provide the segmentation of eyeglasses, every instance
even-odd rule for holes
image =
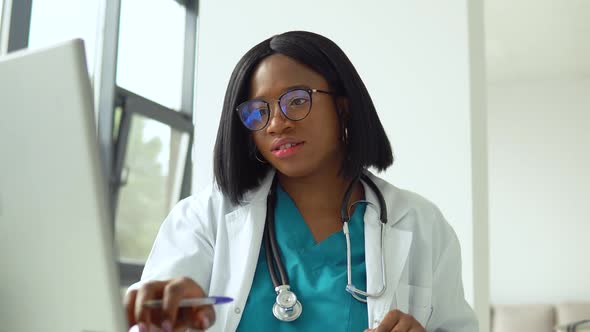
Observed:
[[[284,116],[288,119],[294,121],[300,121],[306,118],[310,112],[312,104],[312,93],[318,93],[333,94],[332,92],[315,89],[296,88],[288,91],[281,95],[278,100],[279,107]],[[241,103],[236,109],[242,123],[251,131],[257,131],[261,130],[267,126],[270,120],[271,108],[270,104],[266,101],[261,99],[255,99]]]

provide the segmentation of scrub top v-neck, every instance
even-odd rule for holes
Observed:
[[[344,331],[359,332],[368,329],[367,304],[356,300],[345,290],[347,284],[346,243],[344,234],[340,231],[334,233],[317,244],[305,221],[291,198],[281,187],[277,185],[277,198],[275,210],[275,224],[276,238],[289,279],[291,289],[297,296],[302,305],[303,310],[301,315],[297,320],[290,322],[283,322],[274,317],[272,309],[276,296],[266,263],[264,246],[261,247],[252,286],[237,331],[243,332],[260,331]],[[366,289],[364,222],[365,204],[358,204],[349,223],[351,241],[352,279],[357,288]]]

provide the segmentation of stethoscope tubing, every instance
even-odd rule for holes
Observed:
[[[264,242],[266,253],[266,259],[271,279],[275,288],[281,285],[289,285],[289,280],[284,265],[280,256],[280,250],[275,236],[275,219],[273,211],[276,201],[276,176],[273,182],[269,198],[267,201],[267,221],[264,233]],[[280,285],[276,274],[275,266],[278,270],[281,282]]]

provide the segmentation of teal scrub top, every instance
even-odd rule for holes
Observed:
[[[274,317],[272,309],[276,296],[266,262],[264,246],[261,247],[252,286],[237,331],[243,332],[258,331],[345,331],[360,332],[368,328],[367,305],[353,298],[345,289],[347,282],[346,243],[344,234],[339,230],[317,244],[311,232],[290,196],[277,185],[277,201],[275,211],[275,223],[276,237],[290,282],[291,290],[295,293],[302,305],[302,314],[297,320],[290,322],[283,322]],[[366,289],[366,279],[364,223],[365,204],[358,204],[349,223],[351,242],[352,282],[357,288]]]

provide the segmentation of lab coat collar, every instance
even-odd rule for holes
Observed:
[[[387,203],[388,221],[387,225],[392,226],[402,219],[408,213],[408,205],[403,196],[399,192],[400,190],[378,177],[366,169],[364,173],[369,176],[381,191]],[[268,193],[272,184],[273,179],[276,173],[275,169],[271,169],[263,179],[258,187],[245,195],[244,202],[245,204],[238,209],[243,208],[251,204],[265,204]],[[369,201],[376,209],[380,206],[376,195],[365,183],[363,183],[365,195],[365,200]]]

